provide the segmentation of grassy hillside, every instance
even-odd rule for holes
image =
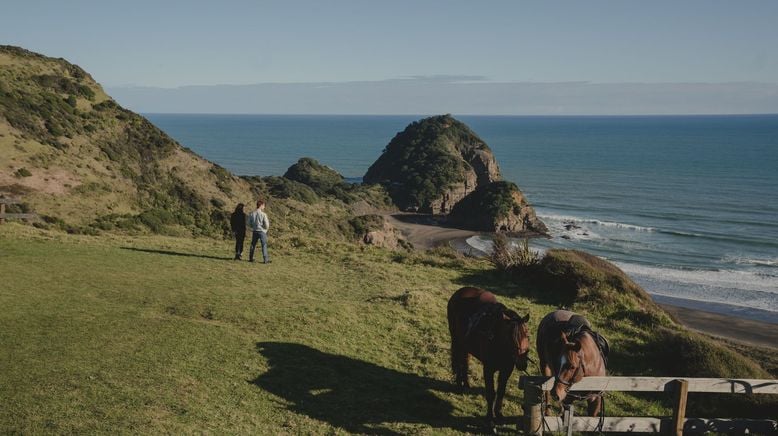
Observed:
[[[531,332],[553,305],[544,303],[533,285],[495,271],[487,261],[464,258],[448,250],[402,253],[325,240],[271,240],[275,263],[266,266],[232,261],[229,241],[152,236],[78,236],[13,224],[0,226],[0,275],[4,280],[0,317],[0,395],[0,432],[229,432],[274,434],[335,433],[430,434],[478,431],[484,406],[479,389],[465,394],[455,393],[449,372],[445,306],[450,293],[462,285],[480,285],[498,293],[507,306],[531,315]],[[580,306],[613,344],[615,373],[628,369],[630,356],[646,343],[637,323]],[[608,397],[608,414],[668,414],[668,405],[655,398],[614,394]],[[514,374],[505,411],[515,419],[520,413],[520,397]],[[480,386],[479,368],[473,366],[474,386]]]
[[[249,184],[182,147],[144,118],[121,107],[109,97],[88,73],[62,59],[50,58],[15,47],[0,46],[0,183],[0,194],[22,198],[26,208],[47,216],[47,223],[78,232],[94,232],[113,229],[130,230],[145,227],[157,232],[166,226],[171,231],[217,234],[223,231],[225,206],[250,199],[251,189]]]
[[[221,235],[228,231],[227,217],[237,203],[253,204],[259,196],[268,199],[268,205],[280,219],[274,222],[274,230],[282,236],[295,229],[316,228],[319,235],[338,238],[344,237],[338,226],[344,226],[353,215],[350,203],[363,202],[368,209],[374,204],[385,207],[387,196],[379,187],[353,187],[346,184],[328,201],[305,185],[282,177],[236,177],[225,169],[198,156],[180,145],[141,116],[123,108],[110,98],[87,72],[65,60],[47,57],[16,47],[0,45],[0,196],[20,198],[24,203],[16,208],[41,214],[45,218],[38,226],[57,228],[73,233],[97,234],[107,232],[132,234],[157,233],[172,235]],[[286,216],[295,216],[294,223],[286,220]]]

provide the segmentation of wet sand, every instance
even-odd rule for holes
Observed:
[[[682,324],[691,329],[709,335],[757,346],[778,349],[778,324],[739,318],[733,316],[663,304],[659,304],[662,308],[677,318]]]

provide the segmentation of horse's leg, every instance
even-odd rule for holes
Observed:
[[[498,383],[496,396],[494,410],[495,417],[498,421],[498,422],[502,420],[503,416],[501,412],[504,396],[506,391],[507,383],[513,371],[513,365],[512,365],[499,371],[498,376]]]
[[[461,372],[461,379],[462,383],[461,386],[466,389],[470,388],[469,381],[469,354],[463,344],[461,351],[462,354],[460,362],[461,362],[460,368]]]
[[[484,364],[483,368],[483,372],[485,387],[485,396],[487,404],[487,425],[492,433],[496,433],[496,430],[494,426],[494,403],[495,397],[494,376],[495,370]]]
[[[596,417],[600,415],[601,411],[602,401],[602,395],[598,395],[593,398],[587,398],[587,411],[589,416]]]
[[[455,383],[458,387],[462,387],[462,359],[460,350],[461,346],[456,339],[452,335],[450,352],[452,372],[454,373],[455,379]]]
[[[542,373],[546,377],[551,377],[554,375],[551,367],[549,361],[548,357],[546,353],[542,353],[540,357],[540,364]],[[552,412],[552,408],[551,405],[552,399],[549,391],[545,391],[542,395],[544,395],[545,403],[545,409],[543,412],[545,416],[551,416]]]

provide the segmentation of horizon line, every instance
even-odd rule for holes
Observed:
[[[622,118],[633,117],[737,117],[760,116],[778,116],[778,112],[752,113],[707,113],[673,114],[652,113],[640,114],[539,114],[535,115],[523,114],[468,114],[464,113],[458,114],[449,113],[409,114],[363,113],[278,113],[256,112],[168,112],[136,111],[141,114],[156,115],[201,115],[224,116],[345,116],[357,117],[361,116],[370,117],[382,116],[391,117],[425,117],[443,115],[474,117],[511,117],[534,118],[553,118],[576,117],[583,118],[606,117]]]

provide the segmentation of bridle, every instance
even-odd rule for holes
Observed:
[[[563,380],[560,376],[560,374],[564,365],[560,362],[559,370],[555,376],[555,383],[562,384],[565,388],[565,392],[568,393],[574,383],[572,380],[575,380],[578,374],[583,371],[585,375],[584,359],[582,355],[582,350],[575,353],[579,355],[580,365],[576,369],[572,376],[567,380]]]

